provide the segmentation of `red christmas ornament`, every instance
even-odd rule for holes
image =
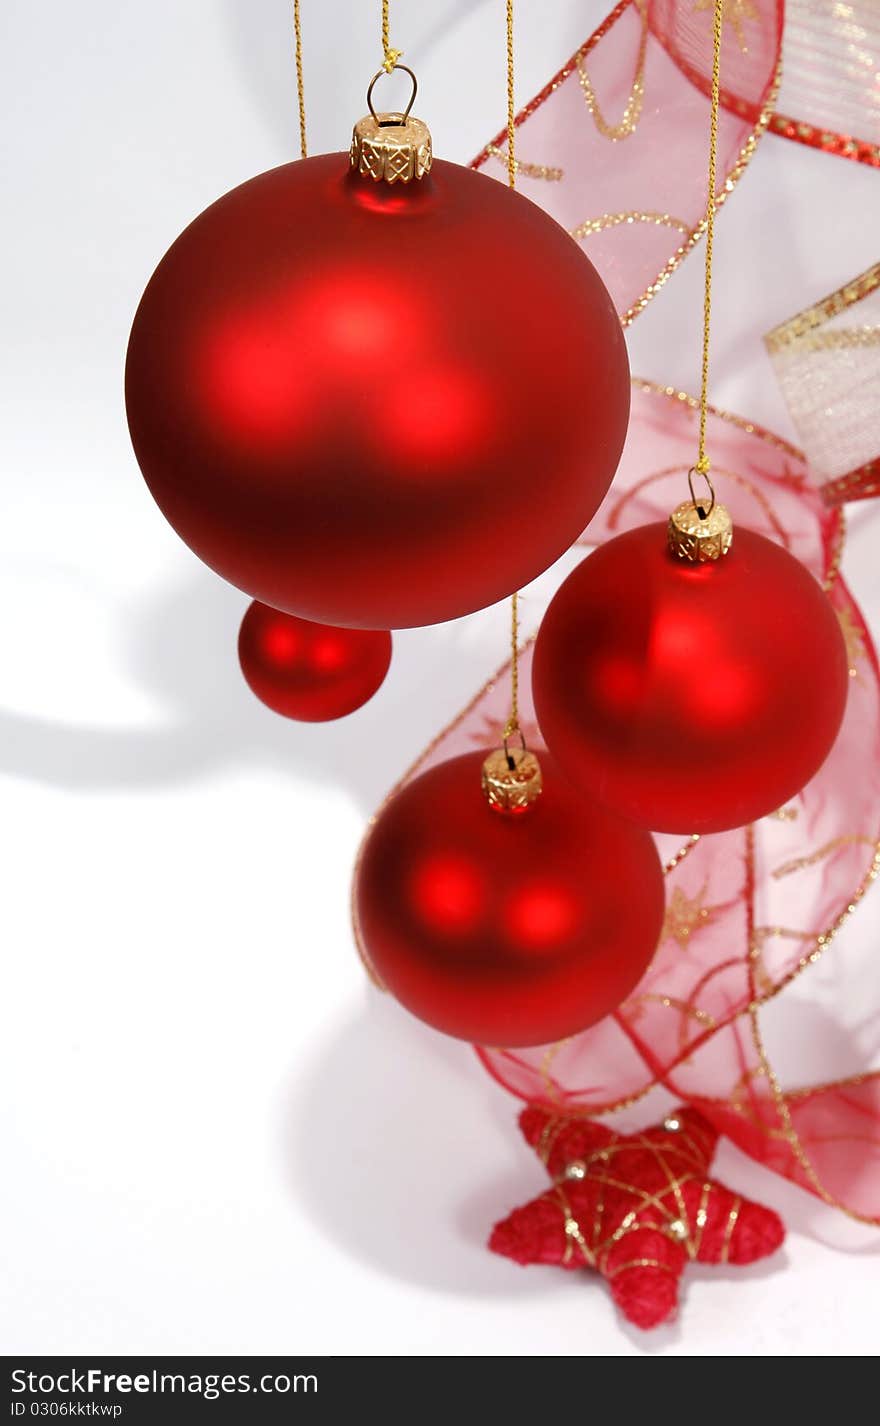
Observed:
[[[355,909],[362,948],[381,982],[411,1012],[444,1033],[484,1045],[519,1046],[551,1042],[583,1029],[615,1009],[642,976],[658,942],[664,907],[663,876],[651,837],[586,802],[549,759],[543,766],[543,794],[522,816],[503,815],[481,792],[482,751],[445,761],[409,782],[384,808],[366,841],[355,884]]]
[[[683,1106],[659,1125],[632,1135],[622,1135],[597,1122],[581,1118],[566,1118],[539,1107],[528,1107],[519,1118],[525,1140],[536,1149],[555,1182],[555,1186],[496,1225],[489,1240],[490,1249],[521,1264],[548,1264],[570,1269],[592,1267],[609,1282],[613,1298],[624,1316],[642,1329],[657,1326],[672,1316],[677,1307],[679,1278],[688,1262],[746,1265],[771,1254],[784,1242],[784,1227],[776,1212],[741,1197],[708,1176],[719,1135],[697,1111]]]
[[[536,640],[533,669],[534,702],[542,734],[550,749],[584,791],[640,825],[660,832],[709,833],[744,825],[779,808],[817,773],[838,734],[847,697],[848,665],[842,631],[826,595],[807,569],[783,548],[748,529],[738,528],[725,555],[710,530],[696,530],[686,517],[673,554],[662,524],[634,528],[597,549],[563,583],[550,605]],[[726,516],[723,507],[716,507],[710,523]]]
[[[353,150],[286,164],[236,187],[201,214],[172,245],[148,284],[132,326],[126,369],[127,411],[134,449],[152,495],[183,540],[219,574],[265,603],[319,622],[369,628],[418,626],[459,616],[499,600],[546,569],[584,529],[610,485],[622,447],[629,409],[628,363],[618,316],[597,272],[567,232],[531,201],[469,168],[430,159],[430,136],[418,119],[388,124],[369,119],[358,123]]]
[[[289,615],[255,601],[249,607],[242,621],[237,647],[243,675],[255,695],[275,712],[300,721],[319,722],[345,717],[366,703],[381,686],[390,665],[392,642],[388,631],[358,630],[318,624]]]

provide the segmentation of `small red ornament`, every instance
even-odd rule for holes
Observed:
[[[738,1195],[708,1176],[719,1135],[698,1112],[685,1106],[672,1112],[662,1124],[628,1136],[615,1132],[602,1123],[581,1118],[568,1118],[539,1107],[528,1107],[519,1116],[525,1140],[536,1149],[554,1180],[555,1186],[496,1225],[489,1240],[490,1249],[519,1263],[595,1269],[609,1282],[613,1298],[624,1316],[641,1328],[656,1327],[673,1315],[677,1307],[679,1278],[688,1262],[745,1265],[772,1254],[784,1242],[784,1226],[775,1212]]]
[[[650,836],[587,802],[549,759],[543,761],[543,790],[523,815],[503,815],[481,792],[482,751],[445,761],[412,780],[386,805],[366,841],[355,885],[355,910],[362,946],[381,983],[412,1013],[445,1033],[483,1045],[520,1046],[552,1042],[584,1028],[615,1009],[640,979],[655,950],[662,923],[664,900],[662,869]]]
[[[727,553],[706,554],[692,524],[683,540],[697,539],[684,558],[672,552],[661,523],[630,530],[599,547],[563,583],[550,605],[539,632],[534,653],[533,685],[536,713],[546,744],[585,792],[640,825],[661,832],[710,833],[744,825],[779,808],[815,775],[831,748],[842,721],[848,690],[848,664],[842,630],[826,595],[807,569],[782,547],[749,529],[738,528]]]
[[[362,628],[418,626],[452,618],[491,604],[539,575],[581,534],[610,485],[622,449],[629,409],[628,363],[619,318],[597,272],[567,232],[531,201],[465,166],[431,160],[430,137],[419,120],[359,122],[353,150],[286,164],[238,186],[198,216],[169,249],[150,281],[134,319],[127,356],[126,397],[131,439],[145,479],[165,516],[194,551],[223,577],[265,603],[313,620]]]
[[[238,645],[239,660],[245,679],[256,696],[273,711],[293,719],[312,723],[345,717],[366,703],[381,686],[390,665],[392,646],[391,635],[386,631],[360,630],[323,625],[300,619],[254,601],[245,613],[240,629]]]

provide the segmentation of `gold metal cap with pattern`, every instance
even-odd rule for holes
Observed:
[[[506,738],[502,747],[493,750],[484,761],[482,771],[482,788],[492,810],[509,815],[517,815],[526,812],[540,796],[542,791],[542,775],[540,765],[535,755],[526,748],[524,740],[521,748],[509,749]]]
[[[728,553],[733,542],[733,525],[731,517],[726,507],[713,501],[708,510],[692,501],[686,501],[676,507],[670,515],[668,523],[668,540],[671,553],[686,562],[697,563],[716,561]]]
[[[372,101],[372,92],[377,80],[387,71],[381,70],[373,77],[367,92],[368,114],[355,124],[350,152],[351,165],[362,175],[391,184],[397,182],[406,183],[423,178],[430,170],[432,162],[432,144],[430,132],[423,121],[409,115],[418,89],[416,78],[408,66],[397,64],[395,68],[405,71],[413,81],[409,103],[403,112],[375,112]]]

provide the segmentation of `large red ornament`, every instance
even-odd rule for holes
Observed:
[[[533,669],[534,706],[547,745],[585,792],[644,827],[663,832],[710,833],[744,825],[779,808],[819,770],[839,731],[847,696],[848,664],[842,631],[826,595],[805,567],[776,543],[738,526],[729,553],[712,562],[688,564],[669,553],[665,527],[652,523],[630,531],[599,547],[569,576],[552,600],[536,640]]]
[[[280,166],[237,187],[198,216],[165,254],[143,296],[131,331],[126,374],[128,420],[136,455],[153,496],[182,539],[219,574],[265,603],[319,622],[367,628],[418,626],[459,616],[492,603],[534,578],[570,546],[596,511],[616,470],[629,409],[628,363],[619,319],[597,272],[566,231],[530,200],[469,169],[437,160],[424,178],[392,185],[350,170],[349,154],[337,153]]]
[[[776,1212],[742,1197],[708,1176],[719,1134],[697,1111],[683,1106],[667,1116],[664,1123],[631,1135],[618,1134],[606,1125],[534,1106],[524,1109],[519,1121],[526,1141],[538,1151],[556,1185],[494,1227],[489,1248],[524,1265],[532,1263],[595,1269],[609,1282],[613,1298],[623,1314],[641,1329],[657,1326],[675,1313],[679,1280],[688,1262],[746,1265],[773,1253],[784,1241],[784,1228]]]
[[[549,759],[543,762],[544,793],[521,816],[506,816],[490,808],[480,788],[483,753],[475,751],[438,765],[409,782],[386,806],[367,839],[355,885],[355,910],[362,947],[382,983],[415,1015],[448,1034],[483,1045],[520,1046],[552,1042],[590,1025],[617,1007],[641,977],[655,950],[661,928],[664,900],[662,869],[650,836],[583,800]]]
[[[316,624],[281,612],[255,601],[249,607],[241,623],[238,645],[239,660],[245,678],[255,695],[272,710],[293,719],[311,722],[327,721],[348,715],[368,701],[382,684],[390,664],[392,645],[390,633],[379,630],[360,630]]]

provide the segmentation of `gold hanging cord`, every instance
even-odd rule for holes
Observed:
[[[708,519],[715,505],[715,491],[709,474],[711,466],[706,447],[710,345],[712,276],[717,173],[717,145],[720,90],[720,66],[724,0],[714,0],[713,37],[713,63],[712,68],[706,230],[701,376],[698,449],[697,460],[687,476],[691,498],[701,519]],[[710,501],[707,507],[701,506],[694,495],[693,475],[701,475],[708,486]]]
[[[384,57],[382,66],[386,73],[390,74],[396,66],[403,52],[392,47],[390,43],[390,21],[389,16],[390,0],[382,0],[381,42]]]
[[[516,182],[514,76],[514,0],[506,0],[507,105],[507,168],[509,189],[515,190]],[[503,735],[507,756],[510,763],[510,756],[506,749],[507,740],[515,734],[522,736],[519,720],[519,643],[518,592],[514,592],[511,597],[511,695],[510,712]]]
[[[295,63],[296,67],[300,135],[300,150],[302,159],[307,158],[307,142],[302,53],[302,42],[300,0],[294,0]]]

